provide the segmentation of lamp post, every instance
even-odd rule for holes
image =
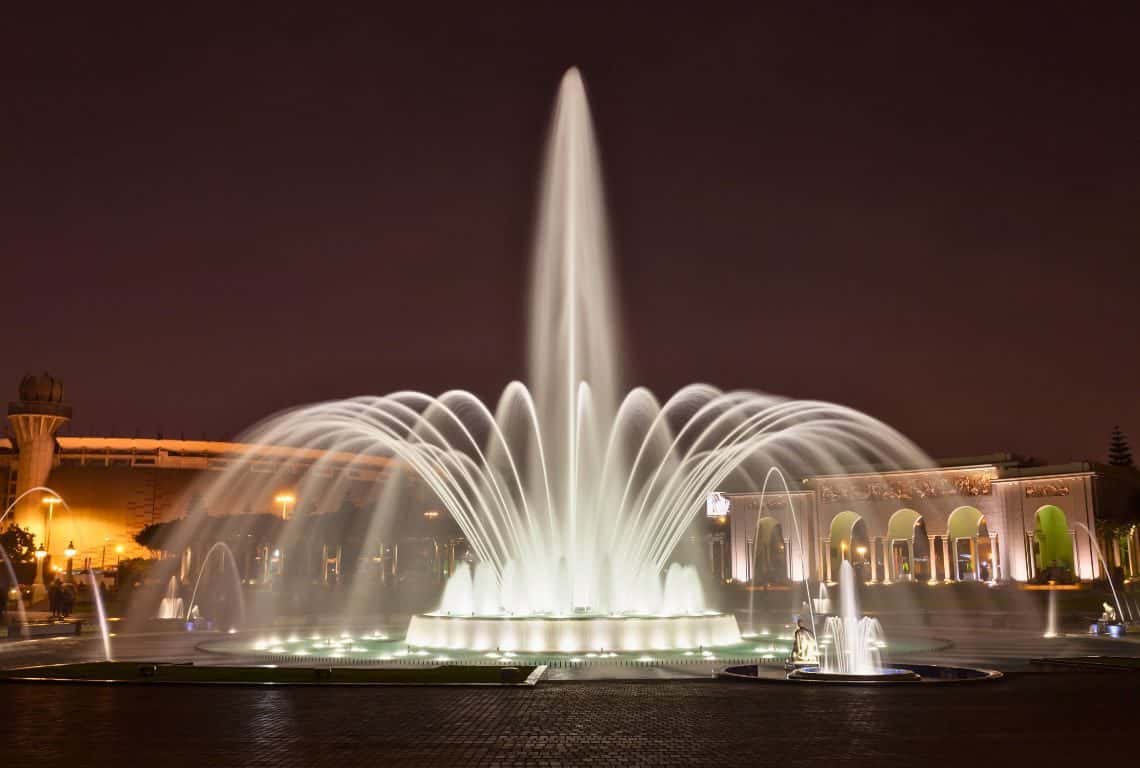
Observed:
[[[44,572],[46,565],[47,552],[42,541],[39,548],[35,550],[36,566],[36,577],[33,586],[33,604],[42,593],[46,591],[46,578]]]
[[[281,504],[281,513],[282,519],[287,520],[289,505],[294,504],[297,498],[291,492],[279,492],[274,499],[275,503]]]
[[[115,575],[115,588],[118,589],[121,583],[121,572],[120,574],[121,557],[124,551],[124,545],[118,543],[115,547],[116,558]]]
[[[73,576],[73,559],[76,554],[76,550],[73,542],[69,541],[68,547],[65,549],[64,553],[67,560],[66,571],[68,580],[72,580]]]

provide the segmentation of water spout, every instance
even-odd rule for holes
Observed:
[[[206,553],[199,571],[186,612],[185,621],[191,622],[196,606],[196,599],[201,581],[211,557],[215,551],[222,551],[222,567],[224,571],[227,558],[233,570],[235,587],[238,603],[238,613],[239,621],[244,618],[244,599],[242,594],[238,567],[232,551],[225,542],[216,542]]]
[[[854,571],[849,561],[843,560],[840,566],[839,583],[840,587],[839,614],[828,618],[825,625],[825,636],[820,644],[822,671],[830,673],[865,675],[877,674],[882,668],[881,648],[885,646],[885,637],[878,619],[859,615],[859,610]]]
[[[1125,621],[1126,615],[1122,610],[1122,607],[1114,585],[1110,570],[1097,542],[1095,537],[1084,523],[1074,521],[1074,526],[1083,531],[1088,537],[1093,550],[1101,564],[1103,572],[1111,590],[1118,615],[1121,621]]]

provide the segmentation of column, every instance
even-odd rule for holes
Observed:
[[[957,564],[951,560],[951,550],[948,533],[942,540],[944,564],[944,583],[951,583],[956,577],[956,572]]]
[[[908,580],[914,581],[915,579],[914,543],[913,537],[907,541],[908,569]]]
[[[936,554],[935,535],[928,535],[928,555],[930,570],[930,574],[928,583],[933,584],[937,583],[938,579],[937,558]]]
[[[880,542],[879,538],[873,537],[870,541],[870,563],[871,577],[870,581],[873,583],[878,583],[878,570],[877,566],[878,554],[878,550]]]
[[[829,583],[833,583],[832,570],[831,549],[830,544],[830,539],[824,539],[824,541],[826,580]]]
[[[890,584],[893,579],[897,579],[897,573],[895,573],[893,565],[893,541],[887,537],[882,540],[883,546],[884,569],[883,580],[883,584]]]
[[[989,534],[991,560],[990,571],[990,582],[998,582],[998,555],[997,534]]]

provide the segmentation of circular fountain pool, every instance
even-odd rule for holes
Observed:
[[[880,668],[864,673],[849,673],[825,671],[816,666],[806,666],[795,669],[786,676],[791,680],[822,682],[855,683],[882,683],[915,682],[921,681],[921,676],[915,671],[905,668]]]
[[[774,667],[755,664],[730,665],[717,674],[722,679],[744,682],[775,683],[805,683],[851,685],[871,685],[916,684],[991,681],[1002,678],[1002,673],[997,670],[928,664],[901,663],[891,667],[877,668],[870,672],[863,674],[820,671],[818,667],[802,667],[789,672]]]

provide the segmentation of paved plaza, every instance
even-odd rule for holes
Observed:
[[[3,754],[12,765],[132,765],[161,758],[164,765],[380,766],[397,765],[833,765],[960,765],[1000,759],[1008,764],[1069,765],[1095,757],[1098,762],[1125,760],[1140,677],[1136,672],[1065,671],[1028,664],[1029,657],[1048,653],[1137,655],[1140,645],[1076,637],[1050,641],[1019,633],[965,629],[950,633],[954,644],[932,655],[944,662],[986,663],[1007,673],[1002,681],[891,689],[734,683],[696,678],[649,680],[542,681],[534,688],[460,687],[396,687],[330,688],[12,684],[0,685],[0,715],[7,724]],[[90,658],[95,644],[89,639],[5,644],[0,650],[0,667]],[[190,636],[116,637],[122,658],[203,659]]]
[[[57,685],[9,685],[0,690],[0,713],[7,725],[4,752],[9,765],[134,765],[161,759],[163,765],[372,766],[403,765],[773,765],[777,764],[960,765],[1001,758],[1014,764],[1071,765],[1094,755],[1098,761],[1124,760],[1139,679],[1135,673],[1020,672],[999,683],[884,689],[732,684],[713,681],[550,683],[529,689],[453,688],[242,688]]]

